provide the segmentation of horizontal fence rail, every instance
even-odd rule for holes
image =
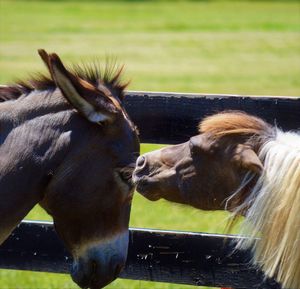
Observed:
[[[276,289],[280,287],[273,280],[265,280],[262,273],[249,265],[250,257],[250,252],[233,251],[233,244],[237,241],[238,237],[197,233],[140,229],[131,228],[130,233],[129,249],[126,266],[120,277],[128,279],[144,280],[201,286],[224,286],[238,288]],[[68,273],[72,259],[56,234],[51,222],[35,222],[23,221],[0,248],[0,268],[37,271],[63,273]]]
[[[239,237],[196,233],[163,231],[140,229],[131,229],[127,264],[120,277],[129,279],[146,280],[183,284],[213,286],[220,287],[272,289],[281,288],[272,280],[265,280],[261,272],[250,266],[250,252],[233,251],[233,245]],[[141,142],[171,144],[188,140],[190,136],[197,134],[197,126],[203,117],[224,110],[241,110],[263,118],[270,123],[287,130],[296,130],[300,128],[300,98],[286,97],[278,97],[222,95],[206,95],[171,93],[157,93],[128,91],[125,100],[125,106],[132,119],[139,129]],[[71,258],[57,236],[51,223],[33,222],[23,221],[0,248],[0,268],[65,273],[69,272]]]
[[[272,124],[274,124],[285,130],[295,130],[300,128],[300,98],[295,97],[259,96],[218,95],[190,94],[152,92],[140,92],[128,91],[125,100],[125,107],[133,121],[139,129],[141,141],[147,143],[154,143],[171,144],[186,141],[192,136],[197,134],[197,127],[200,120],[207,115],[226,110],[240,110],[260,117]]]

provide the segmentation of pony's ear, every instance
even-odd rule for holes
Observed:
[[[88,82],[76,76],[67,70],[56,53],[49,54],[44,50],[41,49],[37,51],[48,69],[53,80],[64,96],[75,109],[91,122],[97,123],[101,123],[105,121],[112,122],[114,119],[118,109],[111,98],[103,94]]]
[[[260,174],[263,170],[263,165],[259,158],[252,148],[249,146],[243,144],[239,144],[235,150],[234,161],[238,163],[238,165],[247,170],[252,172],[256,174]]]

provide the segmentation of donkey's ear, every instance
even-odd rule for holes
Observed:
[[[112,100],[108,97],[102,94],[92,85],[86,81],[76,76],[67,70],[56,53],[49,54],[44,50],[40,49],[38,52],[49,71],[53,80],[60,89],[62,93],[72,106],[80,113],[90,121],[96,123],[107,121],[111,123],[114,119],[117,112],[117,109]]]
[[[252,148],[248,146],[243,144],[239,144],[236,149],[234,159],[234,161],[238,163],[238,165],[245,169],[257,174],[261,174],[263,170],[263,165],[259,158]]]
[[[48,69],[51,74],[50,70],[49,61],[49,56],[47,52],[43,49],[38,49],[38,53],[46,66]]]

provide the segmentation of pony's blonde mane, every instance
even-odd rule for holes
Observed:
[[[236,247],[241,249],[252,248],[255,264],[259,265],[268,277],[272,277],[282,284],[283,288],[300,289],[300,134],[289,132],[284,133],[278,129],[275,139],[271,139],[262,146],[259,155],[264,164],[264,171],[258,180],[250,195],[243,205],[249,208],[246,214],[242,234],[250,234],[250,239],[242,239]],[[255,237],[260,237],[259,241],[255,241]]]
[[[235,210],[233,216],[233,224],[240,213],[245,214],[245,220],[242,226],[242,235],[249,235],[250,238],[242,238],[236,247],[240,249],[252,248],[253,254],[253,263],[259,266],[268,277],[274,278],[286,289],[300,289],[300,134],[289,132],[285,133],[269,125],[261,119],[242,112],[230,111],[213,115],[206,118],[199,124],[199,132],[208,134],[217,139],[227,136],[245,136],[245,141],[249,140],[253,144],[259,142],[259,150],[258,155],[264,166],[264,170],[250,193]],[[246,175],[244,182],[251,181],[252,175]],[[239,194],[243,185],[234,195]]]

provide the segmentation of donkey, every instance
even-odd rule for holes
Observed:
[[[39,203],[53,218],[56,231],[73,257],[71,276],[80,287],[100,288],[114,280],[122,269],[126,261],[129,235],[128,226],[133,190],[131,179],[135,162],[139,154],[139,142],[136,129],[122,106],[126,84],[121,81],[121,69],[107,68],[103,74],[95,65],[82,67],[76,66],[72,69],[67,69],[56,54],[48,54],[43,49],[38,52],[51,76],[40,75],[30,80],[0,88],[0,245],[36,203]]]
[[[140,156],[137,161],[133,177],[138,192],[153,201],[163,198],[169,201],[188,205],[204,210],[230,210],[235,218],[240,215],[245,216],[242,233],[250,234],[250,239],[243,238],[237,247],[242,249],[251,247],[253,251],[253,263],[261,267],[267,277],[274,277],[285,288],[300,289],[300,165],[300,134],[296,132],[285,132],[268,124],[261,119],[242,112],[230,111],[208,116],[199,124],[199,135],[194,136],[184,143],[171,146]],[[257,241],[258,235],[261,239]]]

